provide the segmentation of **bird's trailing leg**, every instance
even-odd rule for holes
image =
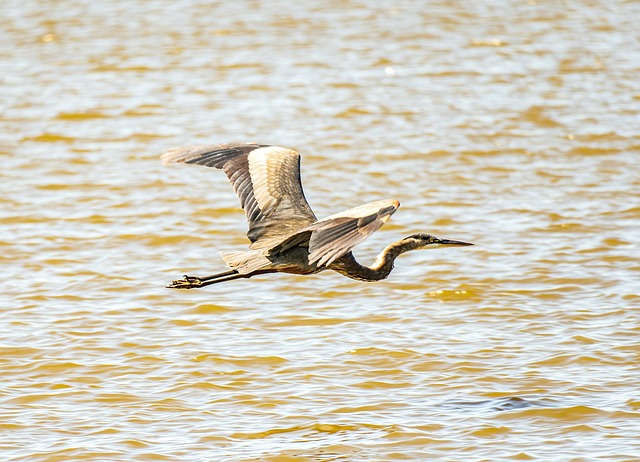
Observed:
[[[249,277],[249,275],[240,274],[234,270],[224,272],[205,277],[197,277],[185,275],[183,279],[175,280],[166,288],[187,289],[198,288],[217,283],[235,279]]]

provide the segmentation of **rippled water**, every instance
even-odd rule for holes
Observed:
[[[637,2],[357,2],[66,2],[6,1],[0,6],[1,114],[1,222],[0,455],[7,461],[128,460],[253,461],[522,460],[627,461],[640,459],[639,335],[640,271],[638,241],[640,222],[640,57]],[[188,144],[254,140],[298,149],[303,155],[303,177],[308,199],[320,217],[382,197],[398,199],[403,205],[385,226],[357,249],[357,258],[369,263],[386,243],[417,231],[474,242],[477,246],[416,252],[401,257],[389,280],[375,284],[357,283],[330,272],[310,277],[274,275],[189,291],[171,291],[163,286],[185,273],[205,275],[225,269],[217,252],[246,246],[244,218],[223,173],[195,166],[161,167],[158,157],[167,148]]]

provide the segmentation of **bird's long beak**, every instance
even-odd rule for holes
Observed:
[[[440,245],[455,246],[470,246],[475,244],[471,243],[460,241],[445,239],[439,239],[439,242],[435,242]]]

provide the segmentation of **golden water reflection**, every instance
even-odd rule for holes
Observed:
[[[225,460],[234,461],[403,460],[634,460],[640,452],[637,397],[640,273],[636,236],[639,225],[638,50],[633,47],[638,7],[631,2],[493,5],[344,3],[200,2],[77,2],[59,8],[40,2],[3,4],[0,52],[3,66],[0,260],[2,264],[0,427],[2,460]],[[388,242],[418,231],[475,242],[475,247],[417,252],[401,257],[388,281],[364,285],[330,273],[307,277],[273,275],[191,291],[169,291],[163,286],[183,274],[208,274],[224,269],[216,251],[244,248],[245,223],[223,173],[191,166],[162,167],[157,156],[174,145],[258,140],[300,150],[306,195],[319,217],[377,199],[395,198],[403,205],[388,223],[356,250],[357,257],[368,264]]]

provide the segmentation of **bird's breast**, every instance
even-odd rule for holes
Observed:
[[[312,264],[309,263],[309,251],[308,247],[294,247],[282,253],[272,257],[272,267],[280,272],[295,274],[312,274],[321,270],[316,263]]]

